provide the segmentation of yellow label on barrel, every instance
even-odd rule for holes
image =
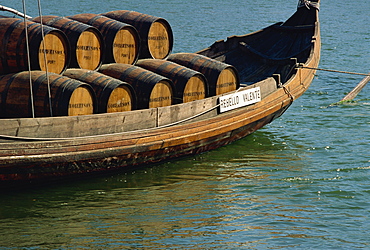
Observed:
[[[89,90],[84,87],[77,87],[73,92],[70,98],[69,104],[68,107],[68,115],[71,116],[86,115],[93,114],[94,108],[94,106],[93,99]]]
[[[135,61],[138,51],[137,45],[138,41],[136,41],[134,34],[128,29],[120,29],[116,34],[113,44],[113,56],[116,63],[133,64]]]
[[[77,42],[76,49],[76,55],[78,63],[80,67],[80,68],[85,69],[93,70],[97,69],[100,64],[101,60],[101,45],[100,40],[97,35],[93,32],[89,31],[86,31],[82,32]]]
[[[184,103],[196,100],[204,99],[205,97],[205,92],[206,84],[203,79],[197,76],[194,76],[190,78],[185,87],[183,95],[183,101]]]
[[[118,112],[128,111],[132,110],[132,98],[130,92],[126,87],[122,86],[123,87],[118,87],[114,89],[110,95],[109,99],[107,103],[107,113]]]
[[[237,79],[236,72],[231,68],[225,68],[220,74],[217,81],[216,86],[216,95],[218,95],[232,91],[236,90],[237,82],[238,81]]]
[[[151,54],[155,59],[162,59],[166,57],[169,54],[170,50],[170,41],[169,34],[167,28],[163,23],[159,22],[154,22],[151,26],[148,35],[148,47]]]
[[[149,108],[154,108],[159,107],[170,106],[172,103],[172,96],[173,98],[172,89],[171,87],[167,82],[161,81],[160,82],[156,84],[152,90],[149,101]]]
[[[44,40],[40,43],[39,52],[39,63],[41,71],[46,71],[58,74],[62,73],[66,66],[67,53],[66,52],[66,46],[58,35],[57,33],[49,33],[45,35]],[[46,57],[46,63],[44,62]]]

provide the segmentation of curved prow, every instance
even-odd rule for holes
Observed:
[[[297,24],[302,25],[311,25],[318,21],[317,14],[319,10],[320,6],[320,0],[313,1],[303,0],[299,0],[297,9],[296,13],[291,16],[286,22],[284,22],[283,26],[297,26]]]
[[[210,47],[198,53],[235,66],[239,72],[241,83],[250,84],[265,79],[274,75],[279,74],[282,83],[288,82],[290,78],[294,76],[296,72],[297,64],[305,64],[309,61],[312,54],[315,42],[319,36],[318,10],[319,0],[314,1],[300,0],[296,12],[288,19],[284,22],[280,22],[256,32],[247,35],[230,37],[225,41],[218,41]]]
[[[311,7],[316,9],[319,10],[320,6],[320,0],[311,0],[313,1],[305,0],[299,0],[298,4],[298,8],[307,7],[305,8],[310,9]]]

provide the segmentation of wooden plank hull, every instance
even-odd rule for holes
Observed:
[[[275,54],[267,58],[260,58],[255,67],[265,68],[265,64],[260,62],[273,63],[274,73],[270,73],[271,67],[263,73],[261,79],[249,85],[245,85],[237,91],[259,87],[262,95],[260,102],[223,113],[219,111],[218,96],[176,105],[142,110],[74,117],[32,118],[4,119],[0,120],[3,130],[0,140],[0,186],[42,183],[63,179],[144,166],[185,156],[197,154],[221,147],[246,136],[261,128],[283,114],[296,98],[305,92],[314,78],[315,70],[298,67],[297,63],[291,64],[291,60],[276,58]],[[317,9],[298,10],[314,19],[307,30],[309,47],[297,50],[296,54],[299,65],[314,68],[318,66],[320,55],[320,36]],[[243,55],[233,61],[239,61],[251,55],[251,51],[243,52],[247,48],[245,44],[251,42],[250,35],[238,37],[231,37],[226,41],[217,42],[210,47],[197,53],[222,61],[227,61],[233,54]],[[288,29],[280,26],[268,28],[264,31],[251,34],[252,38],[280,29]],[[241,72],[241,77],[247,83],[251,74],[243,75],[243,63],[235,64]],[[291,23],[295,16],[301,16],[302,13],[297,13],[285,23]],[[250,57],[261,57],[261,52]],[[286,62],[283,67],[278,66]],[[287,66],[290,71],[286,73]]]
[[[116,142],[116,147],[104,148],[92,150],[86,150],[82,153],[56,153],[47,155],[45,154],[40,157],[33,155],[24,156],[22,159],[16,158],[7,161],[5,166],[0,169],[1,185],[7,185],[16,182],[23,183],[25,179],[34,182],[49,182],[62,177],[76,177],[76,175],[84,175],[88,173],[112,171],[123,168],[130,169],[133,167],[143,166],[184,156],[197,154],[218,148],[248,135],[267,124],[281,111],[278,112],[255,122],[247,124],[234,130],[227,131],[210,136],[208,135],[200,136],[196,139],[192,138],[194,135],[186,137],[182,139],[175,138],[172,140],[168,139],[165,147],[163,141],[159,140],[140,144],[123,145]]]

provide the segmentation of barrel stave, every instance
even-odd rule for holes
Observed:
[[[134,90],[132,86],[127,83],[101,73],[93,71],[81,69],[68,69],[64,74],[64,76],[84,82],[92,86],[96,94],[98,103],[98,113],[104,113],[121,112],[134,110],[136,107],[136,95]]]
[[[36,117],[84,115],[93,114],[96,110],[96,97],[94,91],[89,85],[73,79],[52,73],[47,73],[43,71],[25,71],[14,74],[0,76],[1,113],[1,117],[13,118],[20,117],[33,117],[33,110]],[[52,108],[52,113],[51,115],[49,101],[48,84],[50,84],[50,93]],[[32,83],[32,96],[31,93],[30,79]]]
[[[139,56],[140,43],[140,39],[139,34],[135,27],[101,15],[95,14],[85,13],[87,14],[79,14],[67,17],[69,18],[92,26],[98,29],[101,33],[104,39],[106,47],[106,54],[104,59],[104,63],[117,63],[134,64],[137,60]]]
[[[118,10],[101,14],[103,15],[121,22],[130,24],[135,27],[138,31],[140,35],[141,43],[140,50],[140,54],[139,58],[145,58],[164,59],[171,53],[173,45],[173,35],[171,27],[167,20],[159,17],[154,16],[133,11],[123,10]]]
[[[89,25],[64,17],[49,15],[47,16],[38,17],[31,19],[35,22],[41,22],[46,25],[62,30],[67,36],[70,42],[71,50],[71,57],[70,68],[81,68],[93,70],[97,70],[101,65],[103,61],[105,48],[104,40],[99,30]]]
[[[179,53],[175,54],[172,54],[166,59],[197,71],[202,73],[207,79],[209,85],[209,89],[210,95],[218,95],[233,91],[239,88],[240,84],[239,76],[236,68],[230,65],[202,55],[191,53]]]
[[[124,64],[106,64],[101,67],[100,72],[104,74],[121,80],[130,84],[134,89],[138,99],[137,105],[138,109],[152,108],[159,107],[168,106],[173,104],[173,93],[174,91],[173,82],[167,78],[137,66],[130,65]]]
[[[205,98],[208,94],[208,86],[206,78],[200,73],[191,69],[176,63],[164,60],[156,59],[143,59],[138,61],[136,65],[151,71],[168,78],[174,83],[175,90],[174,91],[174,103],[179,103],[188,102]]]
[[[54,28],[46,26],[43,27],[44,33],[44,41],[42,38],[42,30],[40,24],[30,21],[26,21],[29,40],[30,62],[31,70],[47,70],[50,72],[59,74],[65,71],[70,62],[70,49],[69,40],[63,32]],[[28,59],[26,45],[26,37],[24,20],[17,18],[0,18],[0,48],[1,52],[0,69],[0,74],[5,74],[18,72],[28,70]],[[46,58],[46,65],[45,62],[45,56]]]

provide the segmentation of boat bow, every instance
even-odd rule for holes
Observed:
[[[305,92],[313,80],[320,57],[320,34],[318,16],[319,1],[304,1],[300,0],[297,11],[286,21],[274,24],[259,31],[241,36],[233,36],[215,43],[197,54],[235,67],[239,73],[240,88],[225,94],[169,106],[121,112],[76,116],[46,117],[38,118],[14,118],[0,119],[3,136],[0,136],[0,186],[17,185],[43,182],[72,177],[132,168],[168,160],[183,156],[196,154],[221,147],[246,136],[261,128],[283,114],[296,98]],[[239,98],[251,98],[249,90],[257,91],[261,95],[256,102],[220,113],[220,98],[225,95],[230,95],[231,102],[235,92],[249,93]]]

